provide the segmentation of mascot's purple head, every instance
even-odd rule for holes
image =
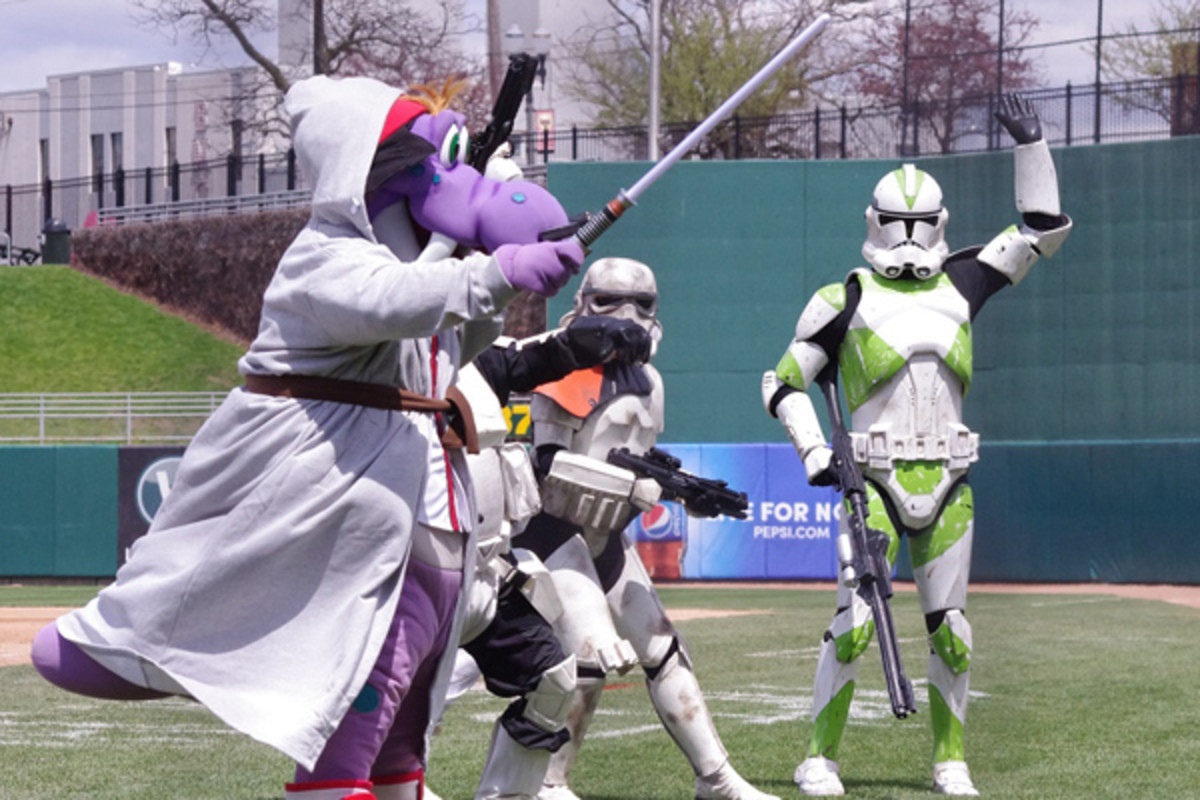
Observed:
[[[551,194],[537,185],[523,180],[501,181],[485,176],[466,162],[471,148],[465,116],[448,108],[451,100],[463,88],[461,83],[448,80],[439,91],[422,85],[395,100],[386,117],[365,187],[368,214],[373,218],[393,203],[405,202],[412,220],[427,231],[442,234],[466,247],[491,252],[503,244],[525,244],[537,242],[539,232],[567,224],[567,214]]]

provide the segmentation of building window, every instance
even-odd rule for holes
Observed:
[[[123,170],[123,132],[114,132],[110,134],[111,139],[112,169],[113,173]]]
[[[100,193],[103,189],[104,181],[104,168],[105,162],[104,155],[105,143],[103,134],[91,134],[91,141],[92,172],[93,182],[93,190]]]

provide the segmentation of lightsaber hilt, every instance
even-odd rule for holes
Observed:
[[[575,235],[582,246],[586,249],[623,214],[626,210],[634,205],[634,201],[628,197],[626,192],[623,188],[616,197],[607,203],[599,213],[590,215],[587,221],[579,229]]]

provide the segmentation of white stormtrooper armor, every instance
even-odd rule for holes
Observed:
[[[696,797],[747,800],[772,800],[745,782],[732,767],[709,714],[684,643],[666,615],[635,548],[622,531],[636,514],[656,504],[659,492],[655,482],[605,462],[611,449],[624,447],[639,455],[653,447],[663,427],[663,386],[658,372],[649,364],[636,365],[637,375],[573,374],[566,384],[540,388],[533,396],[534,446],[540,464],[543,453],[554,453],[542,482],[544,511],[516,541],[535,540],[566,608],[555,627],[564,648],[578,657],[578,686],[570,719],[571,740],[553,755],[540,799],[569,800],[576,797],[568,786],[570,770],[596,707],[608,673],[622,673],[639,664],[645,670],[651,700],[664,725],[689,760],[696,775]],[[644,327],[657,343],[662,329],[655,316],[658,298],[653,272],[643,264],[627,259],[606,257],[590,266],[564,322],[580,316],[609,316],[633,320]],[[627,591],[635,583],[641,591]]]
[[[963,739],[972,637],[965,611],[973,528],[973,502],[966,476],[979,451],[979,437],[963,423],[962,405],[972,380],[971,322],[988,297],[1000,288],[1020,282],[1038,256],[1053,254],[1067,237],[1072,221],[1060,212],[1054,166],[1036,116],[1022,99],[1008,97],[998,117],[1018,142],[1015,155],[1016,205],[1023,223],[1009,228],[983,247],[950,255],[943,237],[947,214],[934,178],[909,163],[882,178],[867,213],[867,239],[862,250],[872,269],[855,269],[842,284],[828,285],[816,293],[802,313],[792,342],[776,368],[763,376],[764,407],[782,422],[813,483],[829,482],[830,452],[806,390],[825,368],[840,370],[855,457],[867,482],[871,526],[889,535],[888,560],[894,564],[901,534],[907,534],[917,588],[930,639],[929,689],[934,739],[934,790],[953,795],[977,795],[965,763]],[[795,772],[802,795],[842,795],[836,755],[849,710],[859,660],[873,632],[869,605],[844,583],[838,589],[838,610],[822,641],[814,687],[814,727],[807,758]]]

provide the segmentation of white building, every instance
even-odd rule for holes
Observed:
[[[54,216],[73,230],[94,221],[97,212],[123,207],[230,195],[225,165],[229,156],[239,157],[236,194],[284,188],[280,162],[286,143],[261,137],[256,127],[245,124],[266,112],[249,107],[253,84],[260,79],[254,67],[191,72],[172,62],[50,76],[45,87],[0,94],[0,231],[9,231],[14,245],[36,249],[44,222]],[[562,137],[574,125],[588,124],[584,110],[570,102],[563,87],[564,70],[557,67],[579,50],[580,30],[593,22],[577,0],[459,0],[476,22],[475,30],[463,31],[464,57],[486,58],[488,43],[486,16],[489,8],[498,15],[500,35],[489,38],[504,54],[523,49],[545,56],[545,79],[534,84],[532,108],[514,123],[518,133],[551,123]],[[278,62],[290,71],[311,69],[311,0],[278,0]],[[274,158],[266,181],[254,163],[261,153]],[[184,167],[181,173],[171,173],[176,161]],[[119,171],[125,181],[113,180]]]

